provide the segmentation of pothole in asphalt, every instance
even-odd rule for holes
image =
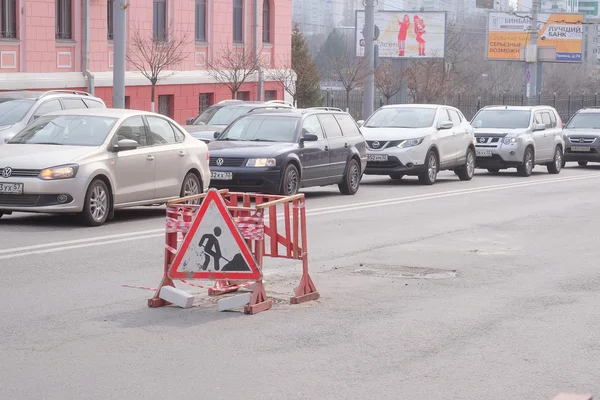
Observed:
[[[457,277],[458,273],[456,270],[444,270],[428,268],[390,265],[361,265],[360,268],[353,270],[352,273],[358,275],[393,278],[404,279],[428,279],[432,280],[437,279],[448,279]]]

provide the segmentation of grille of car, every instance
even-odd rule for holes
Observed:
[[[0,205],[5,206],[34,206],[38,203],[39,195],[12,195],[0,194]]]
[[[386,148],[393,147],[397,146],[403,142],[403,140],[396,140],[394,141],[366,141],[367,145],[368,148],[374,150],[380,150]],[[376,147],[372,144],[376,142],[380,145]]]
[[[594,138],[584,138],[574,137],[570,137],[569,140],[572,143],[578,144],[576,143],[583,144],[589,144],[594,143],[596,139]]]
[[[40,174],[41,170],[27,169],[11,169],[11,173],[10,177],[36,177]],[[1,167],[0,167],[0,171],[1,171],[5,168]]]
[[[214,166],[235,167],[239,167],[243,165],[246,159],[244,158],[239,158],[217,157],[210,157],[209,166]],[[219,160],[223,160],[220,163]]]

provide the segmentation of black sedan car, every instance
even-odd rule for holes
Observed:
[[[358,191],[362,173],[366,166],[366,143],[357,125],[350,115],[344,112],[325,108],[316,108],[301,110],[289,110],[276,112],[258,111],[242,116],[235,121],[214,141],[208,145],[210,153],[211,187],[225,188],[235,191],[244,191],[293,196],[302,187],[337,185],[343,194],[352,195]]]

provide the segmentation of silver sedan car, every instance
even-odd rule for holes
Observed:
[[[115,209],[135,206],[161,204],[173,198],[201,193],[207,190],[210,183],[209,156],[206,144],[193,138],[171,119],[158,114],[134,110],[112,109],[90,109],[55,112],[38,118],[0,148],[0,216],[14,212],[59,213],[76,213],[86,225],[97,226],[112,218]]]

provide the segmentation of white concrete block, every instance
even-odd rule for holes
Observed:
[[[218,307],[219,311],[225,311],[244,306],[248,304],[250,300],[251,293],[244,293],[242,294],[222,299],[218,301]]]
[[[194,300],[194,296],[189,293],[170,286],[163,286],[160,291],[159,297],[164,300],[168,302],[183,308],[190,308],[192,305]]]

